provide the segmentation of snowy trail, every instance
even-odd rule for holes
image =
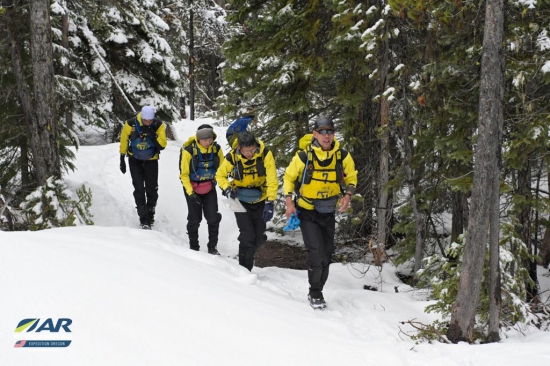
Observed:
[[[251,274],[239,266],[235,258],[238,252],[238,231],[234,215],[221,202],[222,197],[218,189],[219,207],[222,217],[218,248],[222,255],[218,258],[206,255],[207,225],[203,218],[200,229],[201,253],[189,251],[186,230],[187,208],[179,175],[179,155],[181,146],[202,122],[185,121],[174,126],[178,136],[178,141],[169,141],[167,148],[162,152],[159,162],[159,198],[154,230],[167,236],[173,243],[162,246],[164,250],[207,264],[212,271],[227,276],[235,276],[234,280],[243,285],[252,286],[303,307],[307,311],[311,311],[307,298],[308,289],[307,272],[275,268],[255,268]],[[359,339],[370,342],[390,337],[393,341],[399,338],[398,324],[388,324],[398,311],[404,321],[417,317],[426,303],[417,301],[412,309],[394,308],[395,298],[413,296],[408,287],[400,284],[401,293],[395,293],[393,286],[382,286],[383,292],[366,291],[362,288],[366,284],[377,287],[386,275],[391,283],[400,283],[393,274],[384,272],[381,280],[375,273],[354,277],[351,269],[344,265],[332,264],[330,277],[325,290],[325,295],[329,308],[313,315],[344,326]],[[79,169],[70,179],[81,181],[93,189],[94,199],[93,212],[96,226],[119,226],[138,228],[132,193],[133,189],[129,171],[123,176],[119,169],[118,143],[99,147],[83,147],[79,153]],[[216,131],[219,143],[227,153],[224,131]],[[118,219],[114,219],[109,213],[117,212]],[[433,317],[425,316],[419,321],[427,321]],[[85,177],[94,177],[93,181],[85,181]],[[406,324],[401,326],[406,330],[410,330]],[[270,238],[276,234],[269,233]]]
[[[166,344],[154,344],[158,349],[167,351],[165,364],[181,364],[169,361],[184,357],[187,364],[219,364],[227,359],[232,360],[229,364],[312,364],[321,365],[350,364],[382,364],[390,366],[432,366],[445,364],[451,366],[484,365],[504,350],[491,345],[477,348],[466,345],[417,345],[401,332],[411,332],[411,326],[402,323],[412,319],[427,324],[439,316],[424,313],[426,295],[401,283],[395,276],[395,268],[389,264],[384,266],[380,274],[374,266],[363,276],[349,265],[331,264],[330,276],[324,291],[328,306],[327,310],[312,310],[307,301],[308,284],[306,271],[275,268],[254,268],[252,274],[238,265],[238,231],[234,215],[222,204],[219,190],[219,209],[222,216],[218,248],[223,256],[211,256],[206,253],[207,227],[204,219],[199,230],[201,251],[195,252],[189,249],[186,231],[187,208],[179,176],[179,154],[181,145],[191,136],[200,124],[213,121],[180,121],[174,126],[179,140],[169,142],[159,161],[159,197],[154,231],[145,231],[138,228],[130,174],[123,175],[119,170],[118,144],[80,148],[76,162],[78,170],[68,176],[67,182],[73,189],[83,183],[92,190],[94,199],[92,210],[96,227],[79,229],[99,240],[116,239],[121,248],[108,242],[100,244],[94,256],[100,259],[97,265],[90,264],[89,271],[94,271],[99,266],[107,267],[104,257],[130,254],[121,264],[120,275],[129,284],[138,280],[143,282],[134,298],[145,303],[125,306],[137,306],[131,313],[138,317],[144,314],[151,316],[147,307],[164,309],[154,318],[158,323],[145,318],[146,324],[160,334],[167,331],[157,324],[169,324],[186,332],[171,333],[175,339],[184,340],[187,348],[181,349],[172,339]],[[547,354],[537,354],[535,350],[550,339],[534,333],[532,343],[511,336],[514,350],[499,358],[499,366],[519,366],[528,357],[550,362]],[[123,309],[109,310],[101,308],[112,320],[128,317]],[[219,143],[227,153],[224,128],[215,127]],[[93,291],[100,292],[102,278],[91,277]],[[217,352],[212,353],[200,347],[204,344],[215,344]],[[143,333],[139,325],[127,326],[130,332]],[[377,287],[379,291],[364,291],[363,285]],[[251,359],[241,357],[242,352],[250,354]],[[148,280],[147,274],[161,276]],[[134,364],[152,364],[145,361]],[[99,360],[93,357],[90,362]]]

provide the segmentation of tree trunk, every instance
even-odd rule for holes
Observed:
[[[20,163],[21,175],[21,182],[22,190],[25,194],[30,193],[31,186],[31,182],[29,170],[28,148],[28,144],[27,135],[21,135],[19,144],[21,151]]]
[[[451,342],[467,341],[472,342],[476,310],[478,305],[482,280],[489,217],[495,199],[485,199],[499,194],[493,191],[498,190],[496,182],[497,176],[500,136],[500,128],[503,124],[503,92],[504,88],[502,43],[503,39],[503,0],[486,0],[485,24],[482,56],[479,107],[478,140],[475,154],[474,179],[468,230],[457,297],[453,306],[450,323],[447,335]],[[499,230],[496,226],[491,230]]]
[[[547,268],[550,263],[550,228],[547,227],[542,241],[541,248],[539,255],[541,259],[541,261],[539,264]]]
[[[389,180],[389,137],[390,103],[387,97],[382,95],[386,90],[388,86],[388,70],[389,66],[388,49],[388,40],[383,41],[382,55],[380,67],[381,71],[380,76],[380,82],[379,93],[381,94],[380,117],[381,134],[380,141],[380,149],[381,153],[380,157],[379,178],[379,195],[377,213],[377,248],[383,249],[386,243],[388,228],[388,197],[387,184]]]
[[[465,223],[464,206],[463,207],[464,199],[463,200],[464,193],[462,192],[456,191],[452,193],[452,216],[451,235],[450,239],[451,243],[457,242],[458,237],[463,234],[464,230]]]
[[[519,222],[516,229],[521,239],[527,248],[530,255],[536,255],[536,247],[531,238],[532,217],[533,213],[532,207],[527,203],[522,204],[518,219]],[[536,269],[536,262],[533,260],[525,259],[524,263],[529,273],[530,278],[533,282],[533,284],[526,281],[525,285],[527,293],[526,301],[530,302],[531,301],[538,298],[538,279]],[[525,169],[518,172],[518,191],[519,195],[524,196],[527,202],[531,200],[531,165],[527,161]]]
[[[69,23],[69,16],[67,11],[62,16],[62,44],[69,55],[69,39],[68,35]],[[64,101],[61,107],[61,110],[64,111],[65,117],[65,125],[67,129],[71,130],[73,126],[73,122],[71,110],[71,101]],[[66,79],[70,77],[70,69],[68,60],[63,66],[63,75]]]
[[[194,15],[193,10],[191,7],[190,11],[189,28],[189,55],[190,53],[189,68],[190,92],[189,94],[190,98],[189,102],[190,108],[190,120],[195,120],[195,77],[194,73],[195,63],[194,37]],[[190,1],[190,6],[192,7],[192,1]]]
[[[409,192],[409,200],[412,206],[415,223],[415,245],[414,268],[415,275],[421,268],[423,256],[423,239],[424,217],[418,210],[416,195],[417,190],[412,170],[412,164],[413,156],[411,147],[410,136],[411,132],[410,123],[411,123],[409,114],[407,92],[408,79],[404,76],[402,79],[402,86],[403,96],[402,100],[403,104],[403,113],[404,117],[403,126],[403,139],[405,158],[404,165],[405,175]]]
[[[32,97],[29,90],[24,73],[23,61],[21,54],[21,49],[16,37],[17,31],[17,24],[15,10],[15,2],[12,0],[5,0],[1,3],[6,10],[4,16],[8,38],[8,42],[11,55],[11,59],[13,71],[16,82],[18,95],[23,111],[27,134],[22,139],[21,144],[21,155],[22,179],[23,189],[30,188],[28,153],[27,137],[32,135],[34,125],[36,124],[34,110],[32,104]]]
[[[50,176],[61,178],[61,173],[59,151],[57,147],[57,137],[58,129],[57,124],[52,47],[52,41],[49,8],[51,3],[46,0],[30,0],[32,70],[34,89],[34,112],[37,117],[33,119],[33,125],[31,137],[31,143],[38,184],[43,185]]]
[[[499,153],[498,160],[498,168],[494,172],[495,176],[493,182],[493,191],[491,196],[490,219],[490,257],[489,280],[489,319],[488,342],[498,342],[500,339],[499,330],[502,299],[501,292],[501,281],[499,248],[500,218],[500,196],[499,192],[500,186],[500,176],[501,160]],[[498,145],[501,146],[501,141]]]

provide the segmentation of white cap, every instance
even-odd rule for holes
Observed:
[[[143,106],[142,110],[141,111],[141,118],[143,119],[150,120],[154,119],[155,115],[155,108],[151,106]]]

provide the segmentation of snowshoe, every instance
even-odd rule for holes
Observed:
[[[309,295],[308,294],[308,299],[310,303],[310,306],[314,309],[324,309],[328,306],[327,305],[325,301],[324,298],[314,298]]]

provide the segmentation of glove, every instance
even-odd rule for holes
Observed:
[[[288,221],[286,226],[283,229],[283,231],[293,231],[298,229],[300,224],[300,221],[298,217],[293,213],[292,212],[291,216]]]
[[[262,218],[265,223],[269,222],[273,217],[273,211],[274,205],[272,201],[267,201],[266,200],[265,205],[263,212]]]
[[[196,193],[192,193],[189,197],[197,203],[197,204],[201,204],[202,206],[202,203],[200,199]]]
[[[120,170],[124,175],[126,172],[126,168],[125,157],[126,156],[121,154],[120,159]]]
[[[223,191],[223,195],[228,198],[235,199],[237,196],[235,189],[234,191],[230,186]]]

